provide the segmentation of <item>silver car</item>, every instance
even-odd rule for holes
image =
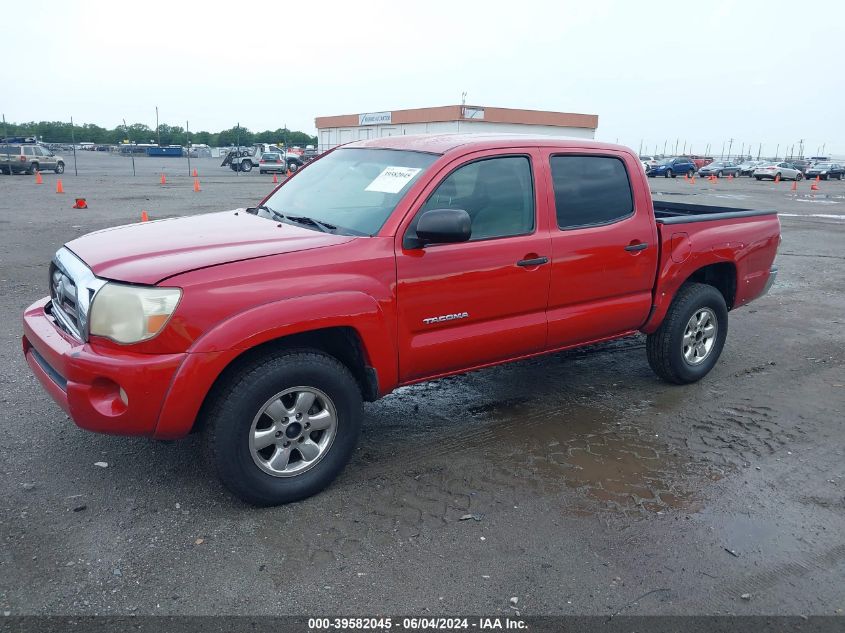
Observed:
[[[753,173],[753,177],[757,180],[768,179],[774,180],[779,178],[781,180],[801,180],[803,176],[802,172],[790,163],[784,162],[770,162],[756,167]]]
[[[38,171],[54,171],[58,174],[63,174],[65,166],[64,159],[45,147],[35,144],[20,144],[10,143],[8,144],[0,144],[0,172],[6,174],[23,173],[34,174]]]

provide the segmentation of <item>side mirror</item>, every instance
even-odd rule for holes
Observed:
[[[468,213],[462,209],[443,208],[425,211],[417,220],[416,231],[416,237],[406,236],[403,246],[410,249],[419,248],[432,243],[456,243],[468,241],[471,236],[471,219]]]

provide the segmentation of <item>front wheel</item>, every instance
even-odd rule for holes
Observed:
[[[287,163],[287,169],[292,173],[296,172],[299,167],[298,162],[297,164],[295,161],[291,161]]]
[[[795,180],[798,181],[802,180],[803,178],[803,173],[799,172],[796,176]]]
[[[58,162],[54,171],[55,171],[56,174],[63,174],[64,170],[65,170],[65,166],[63,162]]]
[[[695,175],[695,170],[690,169],[687,173],[687,175],[689,178],[693,178]]]
[[[728,313],[724,297],[714,286],[698,283],[687,283],[679,290],[658,330],[647,337],[646,347],[649,365],[656,374],[665,381],[677,384],[686,384],[698,381],[710,372],[720,356],[728,332]]]
[[[204,408],[203,415],[206,452],[211,465],[225,486],[245,502],[262,506],[278,505],[302,499],[318,493],[334,480],[348,462],[357,443],[362,417],[362,396],[357,383],[348,368],[332,357],[320,352],[308,350],[292,350],[257,360],[223,381]]]
[[[664,177],[665,176],[667,178],[672,177],[674,178],[675,176],[671,169],[668,169],[665,173]]]

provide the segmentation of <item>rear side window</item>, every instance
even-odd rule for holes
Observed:
[[[28,156],[33,156],[34,154],[34,147],[29,146],[31,147],[23,147],[23,153]]]
[[[553,156],[550,160],[558,225],[560,229],[568,229],[580,227],[608,224],[622,219],[633,214],[633,202],[631,188],[623,162],[617,158],[596,156]]]

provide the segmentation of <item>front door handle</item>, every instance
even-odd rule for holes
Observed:
[[[648,243],[637,243],[635,244],[631,244],[625,247],[625,250],[629,252],[635,252],[644,250],[648,248]]]
[[[521,260],[517,262],[517,266],[524,267],[534,267],[542,265],[548,263],[548,257],[535,257],[537,258],[525,259]]]

